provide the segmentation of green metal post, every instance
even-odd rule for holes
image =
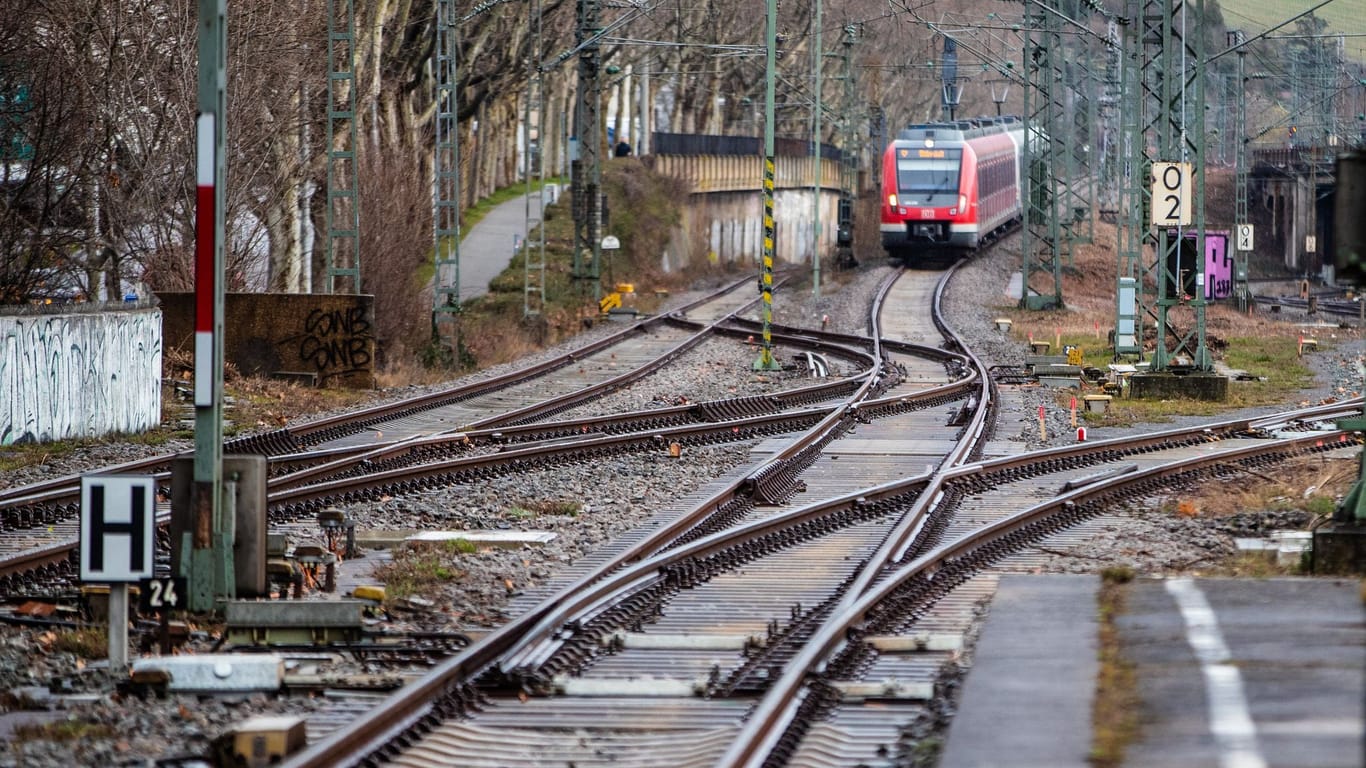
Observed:
[[[189,610],[197,612],[214,611],[219,597],[231,598],[235,593],[232,565],[232,539],[224,536],[224,513],[222,459],[223,428],[222,417],[223,381],[225,182],[226,92],[226,0],[198,0],[198,83],[197,156],[195,376],[194,387],[195,423],[195,451],[189,528],[181,542],[180,574],[187,579]]]
[[[858,129],[862,117],[853,69],[852,51],[859,34],[859,27],[851,24],[844,26],[841,58],[843,87],[843,112],[839,214],[837,222],[838,260],[843,267],[854,264],[852,242],[856,201],[858,194],[857,185],[860,160]]]
[[[1338,271],[1338,277],[1353,285],[1359,290],[1366,288],[1366,223],[1362,221],[1361,211],[1366,208],[1366,149],[1343,152],[1336,159],[1335,174],[1337,185],[1334,202],[1334,243],[1333,262]],[[1366,451],[1359,458],[1358,479],[1335,511],[1334,521],[1366,527],[1366,459]],[[1366,433],[1366,418],[1355,417],[1341,420],[1337,423],[1340,429]],[[1366,368],[1358,361],[1357,373],[1366,380]]]
[[[1248,191],[1249,175],[1247,152],[1246,114],[1247,92],[1245,36],[1242,31],[1235,30],[1228,33],[1228,41],[1231,46],[1237,46],[1237,68],[1235,80],[1237,87],[1234,96],[1237,100],[1236,122],[1233,129],[1235,174],[1235,211],[1234,246],[1236,255],[1234,288],[1236,305],[1239,311],[1250,311],[1252,303],[1249,275],[1249,257],[1252,250],[1241,248],[1250,238],[1244,238],[1241,234],[1245,228],[1250,228]]]
[[[1062,307],[1061,241],[1055,190],[1057,183],[1053,170],[1059,157],[1055,149],[1059,141],[1058,99],[1060,89],[1055,86],[1060,43],[1056,19],[1049,13],[1031,6],[1025,11],[1023,61],[1024,136],[1025,146],[1022,173],[1022,197],[1025,221],[1021,231],[1021,247],[1023,259],[1021,307],[1032,310]],[[1051,286],[1034,294],[1030,282],[1037,272],[1047,275]]]
[[[775,87],[777,0],[767,0],[766,29],[765,110],[763,197],[764,214],[763,218],[764,236],[760,280],[762,335],[760,354],[753,365],[754,370],[777,370],[781,368],[773,355],[771,334],[773,273],[776,228],[774,214],[775,154],[774,125],[775,113]]]
[[[1204,124],[1203,0],[1175,7],[1164,0],[1146,0],[1151,9],[1144,15],[1144,24],[1156,24],[1156,35],[1144,35],[1150,52],[1148,59],[1156,84],[1151,93],[1157,97],[1155,128],[1158,161],[1190,163],[1191,170],[1191,210],[1195,248],[1192,257],[1183,255],[1184,226],[1156,226],[1157,257],[1153,272],[1157,283],[1157,342],[1149,370],[1165,371],[1179,361],[1198,371],[1211,371],[1213,362],[1205,343],[1204,256]],[[1191,314],[1182,331],[1172,320],[1172,313]],[[1154,200],[1155,216],[1163,213],[1163,206]],[[1194,277],[1193,283],[1184,277],[1187,272]]]
[[[1143,258],[1148,227],[1144,212],[1148,205],[1147,169],[1148,159],[1144,138],[1144,112],[1147,102],[1144,96],[1142,57],[1142,26],[1136,19],[1141,10],[1142,0],[1129,0],[1127,11],[1130,22],[1124,29],[1119,99],[1120,105],[1121,138],[1117,152],[1123,160],[1119,204],[1119,260],[1114,348],[1114,357],[1131,356],[1143,357],[1143,335],[1145,297]]]
[[[594,302],[601,298],[601,244],[602,234],[601,166],[600,31],[600,0],[578,0],[576,39],[578,54],[578,96],[575,114],[575,133],[577,140],[577,156],[572,163],[573,202],[575,227],[575,247],[571,277],[591,283]]]
[[[327,138],[328,143],[326,227],[328,231],[326,254],[326,284],[328,293],[361,293],[359,244],[358,181],[358,151],[356,117],[355,28],[354,0],[328,0],[328,75]],[[345,146],[339,141],[338,132],[345,132]]]
[[[452,360],[458,362],[460,343],[459,325],[460,301],[460,176],[457,89],[458,65],[457,22],[455,0],[439,0],[435,27],[434,74],[436,89],[435,140],[434,146],[433,227],[434,260],[432,334],[433,342],[449,350]]]
[[[544,154],[545,150],[545,74],[540,62],[542,43],[541,0],[533,0],[531,12],[531,54],[528,58],[529,69],[526,102],[524,106],[523,132],[526,162],[524,168],[527,189],[525,219],[527,239],[522,242],[524,266],[524,319],[539,316],[543,313],[545,302],[545,237],[544,226],[546,203]]]
[[[813,297],[820,299],[821,241],[821,220],[822,164],[821,149],[822,97],[823,88],[822,73],[823,56],[822,45],[822,0],[816,0],[812,23],[814,40],[813,49],[813,93],[814,103],[812,117],[813,132],[812,136],[813,158],[812,257]]]

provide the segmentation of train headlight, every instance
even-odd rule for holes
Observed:
[[[958,207],[960,211],[966,212],[967,206],[967,199],[964,194],[960,194],[958,198],[959,202]]]
[[[934,140],[931,138],[926,138],[923,145],[927,148],[934,148]]]
[[[897,199],[897,195],[893,193],[888,196],[888,205],[892,208],[896,208],[898,204]]]

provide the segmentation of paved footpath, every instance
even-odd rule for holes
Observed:
[[[460,251],[460,301],[464,302],[487,293],[490,282],[509,266],[513,258],[516,246],[526,235],[528,196],[524,195],[502,203],[492,210],[475,225],[462,232]],[[530,215],[533,220],[540,220],[539,199],[532,195]],[[555,203],[559,190],[557,186],[548,185],[545,195],[548,203]]]
[[[1355,768],[1366,764],[1366,620],[1356,579],[1172,579],[1141,579],[1130,586],[1125,614],[1116,618],[1126,657],[1134,662],[1141,703],[1139,738],[1127,749],[1124,768]],[[1096,630],[1095,576],[1005,576],[983,630],[939,767],[944,768],[1086,768],[1090,740],[1090,712],[1094,694]]]

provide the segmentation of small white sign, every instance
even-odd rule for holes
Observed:
[[[82,496],[80,526],[80,577],[82,581],[102,583],[134,582],[154,575],[153,547],[155,536],[155,478],[148,476],[91,475],[82,477]]]
[[[1306,253],[1316,253],[1316,235],[1308,235],[1306,238]]]
[[[601,240],[601,248],[604,250],[615,250],[620,248],[620,242],[618,238],[614,236],[608,235]]]
[[[1250,224],[1238,224],[1236,227],[1236,249],[1240,251],[1250,251],[1254,250],[1254,225]]]
[[[1152,166],[1152,197],[1151,214],[1153,227],[1187,226],[1191,223],[1192,215],[1191,184],[1192,167],[1190,163],[1155,162]]]

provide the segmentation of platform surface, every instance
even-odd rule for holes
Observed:
[[[1134,663],[1140,704],[1140,733],[1126,749],[1125,768],[1353,768],[1366,763],[1366,625],[1358,580],[1322,578],[1226,579],[1140,579],[1129,586],[1126,609],[1116,620],[1125,657]],[[1002,579],[980,638],[939,766],[955,768],[1055,768],[1088,766],[1096,668],[1096,577],[1010,575]]]

